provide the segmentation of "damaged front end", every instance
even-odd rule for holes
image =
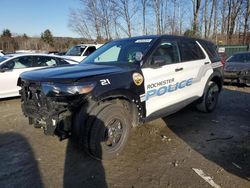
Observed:
[[[46,83],[36,82],[19,79],[18,84],[21,88],[20,92],[21,98],[21,107],[23,112],[25,116],[29,118],[29,124],[32,124],[36,127],[41,127],[46,135],[57,135],[61,140],[65,139],[69,137],[71,132],[72,117],[75,111],[84,103],[85,99],[85,94],[91,91],[94,87],[94,83],[85,83],[63,84]]]

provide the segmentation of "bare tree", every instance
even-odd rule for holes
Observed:
[[[193,6],[193,32],[195,36],[198,32],[198,14],[200,9],[201,1],[202,0],[192,0]]]
[[[203,16],[204,24],[204,37],[207,38],[208,32],[208,20],[207,16],[208,8],[208,0],[205,0],[205,4]]]
[[[227,21],[226,23],[227,18],[226,15],[226,11],[228,6],[227,5],[227,1],[229,0],[223,0],[223,1],[220,8],[221,8],[221,34],[224,35],[226,30],[226,25]]]
[[[245,0],[244,5],[245,3],[244,7],[245,5],[244,18],[244,29],[243,38],[244,36],[243,40],[243,43],[246,44],[247,42],[247,38],[248,34],[247,33],[249,30],[249,26],[248,21],[249,23],[250,9],[250,0]]]
[[[131,37],[132,35],[132,19],[135,15],[136,11],[136,6],[131,3],[135,1],[131,0],[116,0],[118,1],[114,1],[117,7],[117,11],[120,17],[126,23],[126,27],[122,26],[124,25],[120,23],[118,23],[120,28],[125,32],[128,37]]]
[[[238,16],[241,9],[241,6],[243,2],[243,0],[228,0],[228,8],[229,6],[228,13],[228,17],[227,30],[228,42],[231,42],[232,36],[234,32],[236,20]]]
[[[209,38],[211,29],[212,23],[212,19],[214,12],[216,0],[212,0],[212,2],[210,14],[209,18],[208,27],[207,35]]]
[[[111,28],[112,11],[114,11],[114,9],[113,4],[111,0],[100,0],[100,4],[101,16],[100,21],[101,19],[101,23],[104,28],[106,39],[108,40],[112,38],[111,35],[111,31],[110,26]]]
[[[217,10],[218,12],[217,8],[218,10],[218,1],[216,0],[214,0],[214,8],[215,12],[214,10],[214,16],[213,21],[214,19],[213,24],[213,39],[215,39],[217,44],[217,39],[216,40],[217,35],[217,29],[218,25],[217,18],[218,20],[218,15]]]
[[[92,23],[95,29],[96,34],[97,38],[101,38],[101,29],[100,16],[100,12],[98,7],[97,0],[81,0],[81,2],[86,3],[86,14],[88,18]]]
[[[147,34],[146,27],[146,11],[148,0],[140,0],[142,6],[142,10],[143,24],[143,33],[144,35]]]
[[[160,14],[161,6],[161,0],[153,0],[152,2],[153,8],[155,15],[156,28],[156,32],[157,34],[161,34],[162,33],[161,30],[161,12]]]
[[[85,38],[89,38],[90,39],[92,38],[91,33],[89,28],[89,24],[88,24],[85,16],[84,15],[84,11],[80,9],[76,9],[78,10],[72,10],[71,9],[69,18],[70,17],[68,26],[75,32],[79,34],[81,36]]]

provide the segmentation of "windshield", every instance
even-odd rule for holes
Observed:
[[[136,62],[135,56],[137,51],[138,52],[142,52],[144,55],[146,52],[153,43],[153,39],[147,39],[131,39],[116,41],[110,42],[98,49],[81,62],[82,63],[88,63],[103,64],[101,63],[116,64],[129,63],[131,64]]]
[[[250,63],[250,53],[245,53],[247,54],[236,54],[230,57],[227,61],[228,62],[233,62],[246,63]]]
[[[5,56],[0,56],[0,63],[6,60],[8,58],[3,57]]]
[[[74,46],[68,50],[65,55],[70,56],[81,56],[81,55],[85,49],[87,47],[83,46]]]

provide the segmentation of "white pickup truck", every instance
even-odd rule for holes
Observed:
[[[102,46],[104,44],[80,44],[76,45],[72,47],[67,51],[65,55],[67,59],[72,59],[79,62],[83,60],[86,57],[96,50],[98,48]]]

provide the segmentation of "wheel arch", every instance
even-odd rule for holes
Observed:
[[[129,112],[132,116],[132,125],[133,127],[139,124],[145,116],[144,107],[145,104],[141,103],[139,97],[138,99],[138,95],[135,94],[130,91],[126,90],[118,90],[120,91],[115,91],[104,93],[101,95],[95,98],[95,101],[98,103],[106,102],[110,102],[123,105]]]

